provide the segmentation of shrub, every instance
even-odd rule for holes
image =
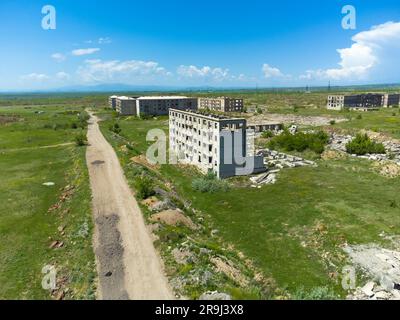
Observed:
[[[87,144],[87,139],[85,134],[83,133],[81,133],[75,136],[75,142],[76,146],[83,146]]]
[[[317,287],[313,288],[309,291],[307,291],[302,287],[298,289],[297,289],[295,293],[290,297],[294,300],[335,300],[338,298],[337,297],[333,291],[327,287]]]
[[[361,135],[363,134],[357,134],[357,136],[351,141],[346,145],[346,151],[351,154],[361,155],[370,154],[382,154],[386,153],[385,149],[382,143],[377,143],[373,141],[369,138],[367,134]]]
[[[301,132],[294,135],[290,134],[290,133],[286,131],[279,136],[274,137],[270,142],[268,146],[272,149],[282,148],[286,151],[293,151],[302,152],[308,149],[313,151],[318,154],[321,154],[324,150],[325,145],[329,142],[329,136],[325,132],[321,131],[314,133],[303,133]]]
[[[357,115],[356,119],[361,120],[362,119],[362,115],[360,114],[358,115]]]
[[[110,125],[109,130],[115,133],[116,134],[120,134],[122,130],[119,125],[118,123],[114,123],[113,125]]]
[[[256,108],[256,113],[258,114],[262,114],[263,112],[261,108],[259,107]]]
[[[335,120],[331,120],[330,123],[330,125],[335,125],[336,123],[336,121]]]
[[[141,176],[136,179],[134,185],[136,192],[137,196],[141,199],[146,199],[154,195],[155,193],[154,189],[154,185],[152,179],[146,176]]]
[[[77,123],[76,122],[72,122],[74,123],[71,123],[71,128],[73,129],[77,129],[78,127]]]
[[[214,193],[222,191],[223,192],[228,191],[229,187],[226,181],[219,180],[214,173],[210,172],[205,176],[200,178],[193,179],[192,184],[192,189],[199,192],[206,193]]]
[[[274,135],[272,131],[270,130],[268,130],[266,131],[261,134],[262,138],[268,139],[266,138],[272,138]]]

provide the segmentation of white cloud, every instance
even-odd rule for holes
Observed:
[[[217,67],[216,68],[212,68],[208,66],[200,67],[199,67],[192,65],[188,66],[182,65],[177,68],[177,74],[182,77],[189,78],[204,78],[211,79],[216,81],[220,81],[227,80],[231,78],[229,74],[229,69],[225,69]]]
[[[44,74],[33,73],[29,74],[21,76],[21,79],[25,80],[36,81],[44,81],[50,79],[50,77],[45,74]]]
[[[285,76],[278,68],[270,66],[269,64],[263,64],[262,69],[265,78],[278,78],[285,77]]]
[[[100,48],[87,48],[85,49],[78,49],[71,51],[72,55],[77,56],[89,55],[97,52],[100,51]]]
[[[56,75],[57,79],[64,80],[66,80],[70,79],[70,75],[68,73],[61,71],[63,72],[58,72]]]
[[[101,44],[108,44],[112,43],[112,39],[108,37],[101,37],[98,39],[98,43]]]
[[[86,60],[84,65],[78,68],[78,75],[82,81],[87,82],[117,81],[125,81],[132,82],[132,80],[136,80],[146,78],[157,76],[168,76],[172,74],[164,69],[166,68],[159,66],[158,62],[150,61],[143,61],[135,60],[121,61],[115,60],[109,61],[105,61],[98,59],[93,59],[89,60]]]
[[[62,62],[66,60],[66,56],[64,54],[60,53],[55,53],[51,55],[51,58],[58,62]]]
[[[353,44],[349,48],[337,49],[340,56],[339,68],[311,70],[306,71],[306,73],[300,76],[300,79],[321,79],[344,80],[364,80],[368,78],[372,70],[383,62],[382,56],[385,51],[393,50],[393,55],[396,49],[398,55],[400,35],[400,22],[388,22],[377,26],[373,26],[370,30],[361,32],[352,37]]]

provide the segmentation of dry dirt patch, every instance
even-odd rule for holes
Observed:
[[[141,155],[134,157],[130,159],[133,163],[144,166],[145,167],[151,170],[156,171],[160,169],[160,166],[158,165],[153,165],[149,163],[144,155]]]
[[[295,115],[273,114],[266,114],[264,115],[259,115],[253,116],[247,119],[248,123],[274,122],[278,123],[282,123],[286,125],[295,124],[303,126],[328,126],[333,119],[337,123],[348,121],[348,119],[329,116],[305,116]]]
[[[21,119],[20,117],[16,116],[0,115],[0,125],[2,125],[15,122],[20,121]]]
[[[150,217],[150,221],[155,222],[161,222],[171,226],[176,226],[180,224],[182,224],[193,230],[197,229],[197,227],[190,218],[185,216],[180,210],[166,210],[159,213],[155,214],[154,214]]]
[[[388,178],[396,178],[400,176],[400,166],[394,163],[390,162],[381,163],[379,162],[374,162],[372,166],[373,170],[380,174],[381,175]]]

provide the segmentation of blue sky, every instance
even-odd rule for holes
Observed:
[[[118,83],[139,85],[208,86],[228,87],[285,86],[326,85],[329,81],[335,85],[399,82],[400,26],[400,5],[398,0],[352,0],[348,1],[334,0],[321,1],[307,0],[300,1],[286,0],[277,1],[259,0],[236,1],[214,0],[191,1],[187,0],[139,1],[50,0],[46,2],[34,0],[0,0],[0,90],[17,90],[48,89],[67,86]],[[350,4],[356,8],[357,25],[355,30],[342,29],[342,7]],[[42,6],[50,4],[56,9],[56,30],[42,30]]]

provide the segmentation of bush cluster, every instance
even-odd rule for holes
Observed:
[[[120,127],[118,123],[113,123],[115,124],[110,125],[109,129],[110,131],[115,133],[116,134],[120,134],[122,130]]]
[[[210,172],[205,176],[200,178],[193,179],[192,184],[192,189],[199,192],[206,193],[214,193],[222,191],[224,192],[228,190],[229,188],[227,181],[219,180],[214,173]]]
[[[313,151],[318,154],[321,154],[324,150],[325,145],[329,142],[329,136],[325,132],[321,131],[314,133],[304,133],[300,132],[293,135],[286,131],[280,135],[273,138],[269,143],[269,148],[274,149],[282,149],[286,151],[295,151],[302,152],[308,149]]]
[[[136,192],[137,196],[141,199],[146,199],[154,195],[155,193],[154,188],[154,184],[151,178],[146,176],[139,176],[135,181],[134,185]]]
[[[75,142],[76,146],[83,146],[87,144],[87,139],[85,134],[83,133],[81,133],[75,136]]]
[[[357,134],[357,136],[351,141],[346,145],[346,151],[351,154],[361,155],[370,154],[385,154],[386,152],[384,145],[381,143],[377,143],[373,141],[369,138],[367,134]]]

